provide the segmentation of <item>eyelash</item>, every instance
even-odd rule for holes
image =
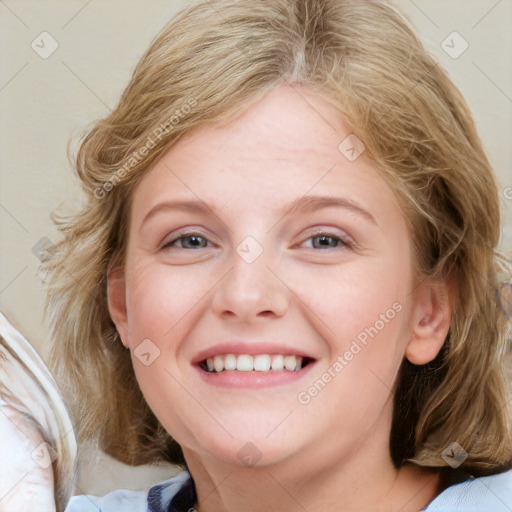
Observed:
[[[340,235],[336,235],[332,233],[326,232],[318,232],[304,240],[307,241],[316,238],[330,238],[340,242],[339,246],[330,248],[328,249],[335,249],[339,248],[344,249],[349,249],[353,248],[353,243],[346,238]],[[199,232],[188,232],[186,233],[182,233],[176,238],[163,245],[162,249],[170,249],[177,241],[185,239],[194,237],[201,238],[207,241],[209,240]],[[182,247],[178,247],[179,249],[190,250],[195,250]],[[326,250],[324,249],[317,249],[320,250]],[[310,247],[313,249],[315,247]]]

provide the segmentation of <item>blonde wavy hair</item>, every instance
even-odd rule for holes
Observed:
[[[107,307],[106,278],[109,269],[124,264],[131,197],[138,182],[176,142],[196,128],[227,120],[247,109],[278,84],[302,85],[326,98],[366,147],[365,157],[373,161],[395,192],[409,226],[418,279],[450,279],[455,283],[454,308],[449,333],[439,356],[426,366],[415,366],[404,360],[396,387],[390,450],[397,467],[409,460],[421,466],[446,467],[441,452],[455,440],[469,453],[461,468],[476,476],[499,472],[510,466],[512,458],[512,417],[510,405],[511,328],[497,308],[495,292],[500,280],[511,275],[511,260],[496,250],[500,234],[500,215],[497,185],[465,101],[447,75],[424,48],[405,19],[385,2],[340,0],[202,0],[184,9],[160,32],[138,64],[119,102],[109,115],[93,123],[82,137],[74,163],[86,198],[80,212],[52,218],[64,236],[43,267],[49,290],[45,308],[53,335],[53,368],[75,413],[80,439],[98,439],[103,450],[128,464],[139,464],[163,460],[184,464],[182,452],[149,409],[136,382],[129,353],[119,341]]]

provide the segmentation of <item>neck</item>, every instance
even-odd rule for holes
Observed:
[[[212,458],[205,459],[186,449],[184,451],[188,466],[194,480],[198,497],[197,512],[231,512],[249,509],[254,512],[282,511],[297,512],[307,510],[333,510],[347,512],[366,510],[379,511],[399,510],[403,512],[419,512],[437,495],[439,488],[439,479],[437,474],[422,468],[406,465],[399,469],[395,468],[388,453],[380,454],[375,448],[381,440],[376,439],[373,431],[373,437],[359,440],[348,454],[333,453],[332,446],[325,446],[323,450],[315,448],[276,463],[249,467],[239,464],[232,464]]]

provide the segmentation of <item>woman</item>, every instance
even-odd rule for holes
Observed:
[[[510,276],[510,260],[496,250],[500,232],[499,202],[495,180],[463,98],[397,12],[380,1],[357,2],[345,0],[256,2],[221,0],[198,2],[178,15],[159,35],[139,63],[116,108],[92,126],[82,141],[75,164],[88,202],[73,218],[56,220],[65,236],[47,267],[49,282],[48,308],[55,338],[54,367],[69,388],[82,439],[99,438],[103,450],[132,465],[164,459],[181,464],[187,471],[142,493],[117,491],[104,498],[73,497],[67,510],[315,510],[506,510],[512,502],[512,442],[509,387],[510,327],[495,305],[499,281]]]

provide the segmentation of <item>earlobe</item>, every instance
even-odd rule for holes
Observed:
[[[411,322],[410,339],[405,351],[405,357],[412,363],[416,365],[423,365],[431,361],[437,356],[445,341],[449,331],[452,313],[452,295],[450,291],[450,286],[446,281],[421,285],[415,294],[413,311]]]
[[[125,273],[123,268],[116,268],[108,272],[107,279],[107,291],[108,307],[111,318],[115,325],[123,344],[128,348],[128,323],[126,301]]]

